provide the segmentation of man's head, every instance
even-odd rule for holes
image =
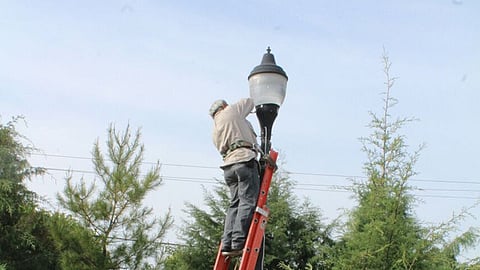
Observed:
[[[215,114],[221,110],[221,109],[225,108],[228,104],[225,100],[221,99],[220,100],[216,100],[211,106],[209,111],[209,115],[213,118],[214,118]]]

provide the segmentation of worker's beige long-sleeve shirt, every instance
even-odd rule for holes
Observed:
[[[228,153],[224,158],[224,164],[221,166],[224,167],[235,163],[248,161],[256,157],[256,153],[251,149],[242,147],[229,152],[229,149],[232,144],[238,141],[244,141],[256,146],[256,135],[250,122],[246,118],[253,109],[254,107],[253,99],[248,98],[239,100],[236,104],[229,105],[225,108],[217,113],[214,118],[213,139],[214,144],[220,153]]]

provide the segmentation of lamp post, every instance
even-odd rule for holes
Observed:
[[[284,70],[276,64],[274,56],[269,46],[266,53],[264,54],[260,65],[256,66],[251,72],[248,77],[250,92],[250,96],[254,101],[257,118],[258,118],[261,130],[261,148],[265,155],[269,153],[271,146],[271,133],[273,125],[279,109],[285,99],[287,82],[288,78]]]

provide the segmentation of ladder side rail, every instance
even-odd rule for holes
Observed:
[[[239,270],[254,270],[262,247],[265,230],[268,218],[268,216],[264,216],[259,214],[259,218],[256,231],[252,236],[251,245],[245,249],[240,266]]]
[[[272,167],[267,163],[263,177],[259,196],[257,202],[257,206],[262,208],[266,205],[267,199],[272,177],[274,172],[274,168]],[[270,157],[275,163],[276,161],[278,156],[278,152],[273,151],[272,149],[270,152]]]
[[[214,270],[228,270],[228,269],[230,262],[230,257],[227,257],[223,255],[221,251],[222,247],[222,244],[220,243],[214,267]]]

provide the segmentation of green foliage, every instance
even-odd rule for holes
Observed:
[[[291,267],[282,262],[280,262],[278,266],[280,270],[294,270]],[[308,270],[313,270],[313,266],[311,264],[307,264],[307,266],[303,269]]]
[[[279,263],[283,263],[295,269],[304,269],[308,264],[312,265],[315,269],[330,269],[329,263],[331,250],[334,243],[331,237],[332,232],[335,227],[334,224],[326,225],[322,224],[319,209],[312,206],[308,200],[300,204],[291,191],[294,183],[289,178],[287,174],[277,173],[273,179],[269,194],[269,208],[271,209],[269,221],[267,228],[265,267],[268,269],[275,269]]]
[[[129,126],[124,133],[117,132],[112,124],[108,130],[107,149],[107,159],[101,151],[98,141],[94,144],[93,153],[93,161],[100,183],[93,181],[89,184],[82,178],[79,184],[75,184],[71,176],[67,177],[67,182],[64,192],[58,196],[61,205],[71,213],[73,217],[89,230],[92,231],[100,246],[105,262],[109,261],[110,268],[151,269],[158,266],[161,259],[161,242],[167,230],[173,224],[169,209],[163,218],[152,217],[153,209],[142,205],[143,201],[148,193],[158,187],[161,183],[158,163],[143,176],[140,171],[143,159],[144,147],[140,142],[140,133],[139,129],[132,137]]]
[[[332,227],[325,226],[321,223],[319,211],[307,202],[300,205],[291,193],[292,183],[287,175],[277,172],[272,182],[269,194],[268,205],[270,209],[270,216],[266,232],[266,248],[265,269],[277,269],[282,264],[293,269],[304,269],[309,265],[313,265],[315,269],[330,269],[324,265],[328,257],[327,249],[321,249],[325,246],[330,246],[334,244],[330,236]],[[186,221],[180,236],[185,244],[174,249],[165,264],[166,269],[212,269],[223,230],[223,224],[226,210],[229,204],[228,190],[223,181],[219,181],[219,185],[214,189],[215,195],[205,191],[205,201],[208,211],[201,209],[195,205],[187,203],[186,213],[190,215],[191,221]]]
[[[218,198],[204,190],[205,203],[209,210],[208,212],[193,204],[187,202],[185,212],[189,215],[192,221],[186,221],[178,237],[185,243],[173,249],[170,255],[165,262],[165,269],[179,270],[196,269],[212,269],[217,252],[219,243],[223,230],[223,221],[225,217],[225,209],[227,209],[229,204],[228,191],[224,185],[218,185],[214,190]]]
[[[52,233],[52,238],[54,239],[57,249],[61,251],[61,255],[59,259],[59,264],[62,270],[103,269],[112,269],[111,264],[105,256],[103,256],[101,244],[100,243],[92,231],[80,224],[72,218],[59,213],[56,213],[51,217],[49,225]]]
[[[474,269],[478,266],[477,262],[480,261],[480,257],[473,258],[470,262],[459,264],[456,259],[460,254],[463,249],[467,249],[471,247],[475,247],[478,242],[480,235],[479,229],[474,227],[470,228],[451,239],[451,235],[457,232],[460,224],[465,218],[471,215],[470,210],[476,207],[476,204],[470,207],[462,209],[459,213],[455,214],[448,220],[439,224],[432,225],[424,229],[423,239],[425,240],[424,243],[428,243],[435,248],[429,249],[426,253],[428,260],[439,269],[460,269],[464,270],[469,269]]]
[[[408,184],[408,180],[415,175],[414,166],[419,156],[422,145],[412,154],[408,151],[404,136],[398,134],[399,130],[414,119],[404,118],[392,120],[391,109],[397,102],[391,95],[391,90],[396,80],[389,75],[391,63],[385,53],[383,59],[386,82],[386,88],[383,111],[381,116],[371,113],[372,119],[369,126],[372,130],[372,134],[368,137],[361,139],[363,143],[363,150],[367,155],[368,159],[364,166],[368,179],[363,183],[356,183],[354,191],[359,204],[352,212],[347,224],[347,229],[337,250],[338,254],[333,269],[345,270],[352,269],[424,269],[428,270],[459,269],[455,258],[459,253],[461,247],[467,247],[473,245],[478,237],[478,231],[474,230],[467,231],[450,242],[446,240],[455,227],[452,226],[460,220],[460,216],[455,217],[450,221],[435,227],[422,227],[419,221],[413,216],[413,207],[414,197],[410,192],[411,188]]]
[[[34,200],[35,194],[27,190],[23,181],[40,172],[30,166],[26,158],[32,148],[23,145],[21,141],[24,137],[16,131],[16,125],[20,117],[17,117],[5,124],[0,124],[0,212],[3,223],[11,224],[16,222],[22,212],[34,206]]]
[[[31,167],[26,158],[34,148],[25,146],[22,141],[27,140],[17,132],[16,126],[21,117],[17,117],[4,124],[0,123],[0,265],[6,269],[56,269],[57,254],[47,228],[47,224],[49,216],[46,212],[37,210],[36,199],[36,194],[27,189],[24,182],[33,176],[42,173],[42,170]]]
[[[383,57],[386,89],[384,101],[383,113],[379,116],[371,112],[372,120],[369,126],[372,130],[370,137],[362,138],[364,152],[367,154],[368,160],[364,166],[368,179],[365,183],[357,183],[354,191],[359,202],[358,207],[352,211],[346,233],[343,237],[343,243],[338,260],[335,265],[334,269],[437,269],[428,264],[426,253],[433,248],[432,243],[422,239],[424,232],[418,221],[414,217],[412,213],[413,196],[409,192],[408,179],[416,174],[413,169],[418,157],[420,149],[411,154],[407,151],[404,136],[398,134],[399,129],[412,119],[405,118],[391,121],[390,109],[398,102],[391,95],[391,90],[395,80],[389,73],[391,64],[385,53]]]

